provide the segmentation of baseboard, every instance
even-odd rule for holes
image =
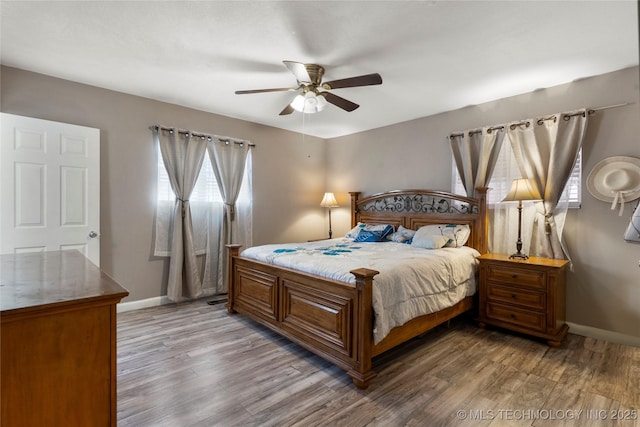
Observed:
[[[159,306],[173,303],[175,303],[166,296],[159,296],[146,299],[133,301],[130,302],[118,303],[116,307],[117,313],[121,313],[139,309]],[[226,294],[220,294],[216,295],[212,294],[200,298],[207,298],[213,301],[214,304],[226,302]],[[184,298],[180,301],[192,301],[188,298]]]
[[[128,302],[120,303],[116,305],[117,313],[120,313],[139,309],[158,306],[167,304],[171,303],[167,296],[160,296],[156,297]]]
[[[569,333],[571,333],[595,339],[600,339],[618,344],[640,347],[640,337],[623,334],[616,332],[605,330],[583,325],[575,324],[567,321],[569,328]]]

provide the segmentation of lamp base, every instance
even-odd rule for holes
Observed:
[[[523,259],[525,260],[529,258],[527,255],[522,253],[518,251],[518,252],[513,254],[509,256],[509,259]]]

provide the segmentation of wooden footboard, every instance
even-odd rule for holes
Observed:
[[[359,388],[366,388],[375,374],[371,368],[373,335],[372,290],[373,278],[379,272],[367,269],[358,269],[351,272],[356,278],[355,286],[333,280],[321,279],[315,276],[239,257],[239,245],[226,245],[229,249],[230,276],[227,308],[230,313],[239,312],[248,316],[329,361],[343,368]]]

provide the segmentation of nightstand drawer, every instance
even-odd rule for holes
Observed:
[[[540,310],[545,310],[545,303],[546,293],[501,286],[493,283],[488,283],[486,291],[488,301],[502,302],[508,304],[516,304],[533,309]]]
[[[544,271],[522,268],[512,268],[494,265],[488,265],[488,280],[505,283],[509,283],[520,286],[527,286],[535,288],[544,289],[546,288],[546,274]]]
[[[486,312],[487,318],[510,323],[520,327],[541,332],[545,330],[545,314],[527,311],[492,303],[487,303]]]

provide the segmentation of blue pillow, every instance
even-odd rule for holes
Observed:
[[[379,242],[384,241],[387,235],[391,234],[394,230],[392,225],[388,225],[381,230],[373,230],[361,229],[358,234],[354,240],[354,242]]]

